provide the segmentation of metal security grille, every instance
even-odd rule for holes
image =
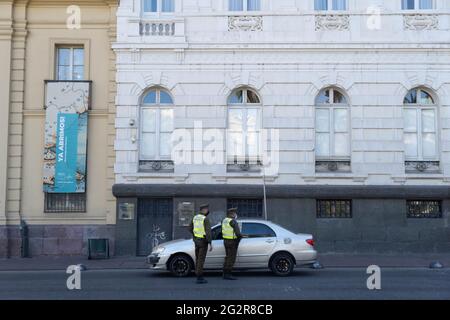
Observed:
[[[44,211],[47,213],[55,213],[59,212],[70,213],[82,213],[86,212],[86,193],[45,193],[45,202]]]
[[[351,200],[317,200],[317,218],[352,218],[352,204]]]
[[[253,218],[261,218],[263,215],[263,201],[260,199],[228,199],[227,204],[227,208],[238,208],[238,217]]]
[[[407,203],[407,218],[442,218],[441,201],[430,201],[412,200],[408,200]]]
[[[151,253],[153,249],[160,244],[172,240],[173,218],[173,203],[172,199],[165,199],[139,199],[138,204],[138,215],[137,238],[137,254],[140,256],[145,256]]]

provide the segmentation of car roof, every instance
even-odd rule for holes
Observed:
[[[240,223],[258,223],[271,224],[273,225],[274,223],[268,220],[254,218],[250,219],[248,218],[242,219],[238,218],[237,221]]]

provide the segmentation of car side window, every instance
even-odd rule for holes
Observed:
[[[220,226],[213,228],[211,232],[212,241],[213,240],[222,240],[222,230],[221,226]]]
[[[264,224],[260,223],[243,223],[242,229],[242,233],[245,237],[250,238],[261,238],[272,237],[276,237],[276,235],[274,231],[268,226]]]

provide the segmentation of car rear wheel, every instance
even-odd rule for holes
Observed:
[[[193,268],[191,259],[187,256],[183,254],[177,254],[171,258],[168,267],[169,270],[174,276],[179,277],[187,277],[190,273]]]
[[[276,253],[272,258],[270,262],[270,268],[273,273],[278,276],[286,276],[290,275],[293,271],[295,263],[290,255],[286,253]]]

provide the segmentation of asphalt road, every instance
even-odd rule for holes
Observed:
[[[214,299],[237,300],[243,299],[254,300],[305,299],[450,299],[450,269],[441,269],[437,270],[423,269],[390,268],[382,269],[381,278],[381,290],[369,291],[366,285],[367,277],[366,270],[361,268],[327,268],[322,270],[302,269],[296,271],[294,275],[286,278],[275,277],[268,272],[247,272],[237,273],[238,281],[226,281],[220,278],[220,273],[207,273],[208,285],[196,285],[194,277],[178,279],[165,273],[143,270],[91,270],[83,271],[81,277],[81,290],[68,290],[66,286],[67,274],[62,271],[0,271],[0,299],[106,299],[110,300],[121,299],[144,299],[205,300]]]

